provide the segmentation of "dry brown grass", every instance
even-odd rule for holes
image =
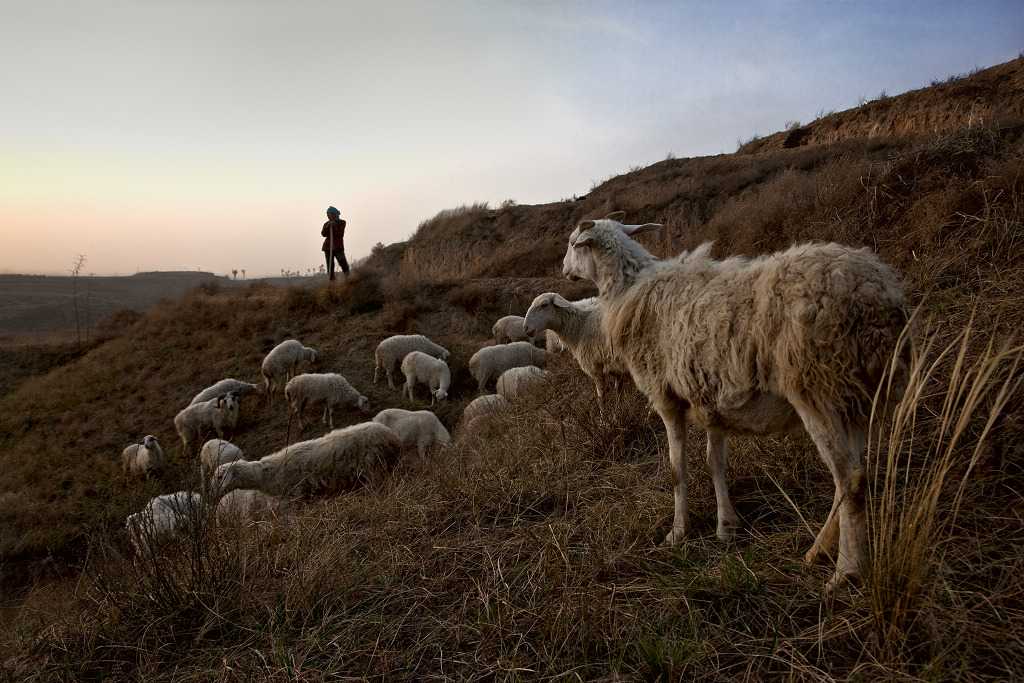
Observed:
[[[1021,141],[974,127],[920,138],[862,140],[708,159],[669,159],[603,183],[583,200],[542,206],[464,207],[432,218],[406,243],[382,248],[348,280],[312,286],[200,288],[113,328],[112,337],[78,357],[35,350],[0,401],[0,549],[8,592],[0,654],[6,680],[188,680],[461,679],[510,680],[986,680],[1018,677],[1024,668],[1024,502],[1024,403],[1019,362],[1024,221]],[[393,331],[422,331],[452,351],[453,399],[434,409],[452,433],[476,387],[465,367],[500,315],[523,312],[537,293],[554,290],[576,299],[591,295],[591,286],[558,279],[565,237],[577,220],[627,209],[630,220],[664,222],[644,243],[662,258],[714,238],[716,254],[753,254],[812,238],[871,246],[903,272],[921,321],[911,387],[874,442],[870,454],[872,566],[867,582],[827,597],[821,592],[829,570],[804,566],[802,557],[831,506],[833,485],[806,436],[730,440],[729,482],[747,532],[728,548],[714,541],[715,502],[698,431],[690,439],[692,540],[674,551],[658,547],[672,516],[663,427],[634,390],[614,397],[601,415],[591,383],[568,363],[556,364],[554,383],[491,427],[423,460],[407,457],[390,477],[344,496],[303,504],[292,518],[246,532],[218,530],[201,519],[177,545],[143,563],[133,563],[123,531],[124,518],[156,493],[195,487],[195,454],[182,454],[170,419],[198,390],[225,376],[256,380],[264,353],[289,336],[318,349],[317,372],[339,371],[379,408],[414,407],[372,380],[373,348]],[[315,423],[299,433],[286,411],[245,403],[237,443],[253,457],[322,431]],[[169,457],[165,481],[125,487],[116,482],[122,446],[147,432],[158,435]],[[353,413],[335,417],[343,426],[366,418]]]

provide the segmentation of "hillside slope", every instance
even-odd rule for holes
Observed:
[[[170,680],[186,669],[195,677],[232,676],[244,669],[260,680],[341,673],[368,679],[425,679],[453,658],[454,676],[504,678],[578,673],[582,678],[936,678],[1009,676],[1024,668],[1020,566],[1024,404],[1019,383],[998,394],[962,391],[979,399],[967,408],[940,405],[958,367],[942,364],[914,407],[929,432],[940,433],[942,413],[963,414],[965,436],[948,471],[973,478],[935,484],[944,520],[967,498],[959,525],[944,530],[958,545],[928,541],[916,574],[877,561],[872,592],[853,592],[834,605],[817,597],[824,575],[798,561],[832,502],[831,481],[804,437],[734,440],[729,476],[751,536],[725,551],[712,544],[715,504],[696,431],[691,451],[695,543],[673,552],[654,548],[671,515],[663,427],[629,391],[602,416],[591,387],[569,363],[554,366],[557,382],[482,440],[464,440],[427,462],[409,458],[385,481],[332,501],[309,504],[268,539],[249,545],[204,531],[158,571],[132,564],[121,528],[152,494],[197,487],[194,452],[184,453],[171,422],[195,393],[224,376],[257,381],[261,359],[280,340],[296,337],[319,352],[315,372],[340,372],[379,408],[417,407],[372,380],[374,347],[394,332],[423,332],[452,351],[453,397],[435,410],[453,434],[474,389],[466,364],[500,315],[524,312],[535,294],[555,290],[575,299],[594,294],[593,286],[560,278],[566,237],[577,221],[623,209],[631,222],[660,222],[665,228],[641,241],[661,258],[714,239],[714,255],[761,254],[808,239],[869,246],[902,272],[912,304],[920,307],[920,333],[941,348],[968,329],[962,352],[968,366],[1017,337],[1024,324],[1024,144],[1011,119],[1024,111],[1024,58],[957,80],[814,121],[795,145],[790,130],[747,145],[735,154],[663,161],[603,182],[582,199],[537,206],[463,207],[425,221],[407,242],[380,247],[348,281],[284,288],[203,286],[157,306],[87,352],[0,395],[0,578],[9,589],[63,576],[85,585],[21,607],[19,633],[0,643],[9,675],[78,678],[105,675]],[[285,407],[249,402],[236,441],[252,458],[325,431],[315,418],[299,434]],[[164,479],[138,486],[119,482],[119,452],[148,432],[158,436],[169,459]],[[933,471],[908,457],[900,465],[901,487],[930,479]],[[872,511],[875,529],[886,529],[880,484]],[[363,413],[343,412],[335,425],[363,421]],[[1000,365],[990,379],[1021,375]],[[964,648],[953,657],[943,642]]]

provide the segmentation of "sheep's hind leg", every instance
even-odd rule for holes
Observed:
[[[669,463],[674,495],[674,514],[672,530],[665,536],[664,545],[672,546],[682,541],[691,532],[687,502],[687,465],[685,455],[686,425],[683,411],[677,401],[667,397],[657,397],[655,405],[666,427],[669,445]]]
[[[805,555],[805,560],[808,564],[817,565],[824,565],[836,562],[839,540],[839,509],[841,500],[838,487],[835,493],[833,505],[825,523],[818,534],[811,548]]]
[[[836,570],[826,586],[826,590],[831,591],[851,580],[857,581],[862,578],[868,562],[866,501],[867,479],[861,462],[860,453],[865,444],[865,430],[859,429],[846,430],[841,420],[834,416],[817,418],[814,413],[800,411],[805,427],[818,448],[820,454],[832,473],[836,487],[834,506],[838,502],[838,541],[836,553]],[[834,532],[830,527],[831,519],[820,534],[823,548]]]
[[[730,502],[725,475],[727,460],[727,439],[724,433],[711,430],[707,430],[707,461],[715,489],[717,505],[717,538],[724,543],[729,543],[733,541],[741,520]]]

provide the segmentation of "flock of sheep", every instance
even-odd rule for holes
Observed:
[[[725,479],[728,434],[757,435],[806,429],[836,483],[832,510],[805,557],[809,563],[834,563],[828,589],[864,575],[867,555],[866,480],[862,460],[875,398],[884,382],[897,397],[907,381],[909,314],[898,274],[869,251],[819,242],[755,258],[710,259],[710,243],[660,262],[632,237],[662,227],[657,224],[623,225],[621,211],[600,220],[582,221],[571,234],[562,269],[567,279],[589,279],[599,287],[599,297],[574,302],[552,292],[537,296],[524,317],[505,316],[493,325],[494,344],[476,351],[468,365],[482,395],[465,406],[462,423],[470,432],[516,397],[527,394],[550,374],[540,368],[553,353],[567,352],[594,382],[600,407],[611,384],[631,379],[662,418],[667,431],[675,517],[664,543],[675,545],[689,534],[684,422],[689,419],[707,431],[707,460],[716,492],[719,540],[731,542],[741,521],[731,504]],[[202,392],[174,420],[186,449],[204,434],[218,434],[201,448],[202,477],[218,500],[217,520],[247,518],[278,510],[297,495],[342,490],[396,461],[403,447],[417,447],[421,455],[452,438],[432,411],[383,410],[369,422],[334,431],[332,410],[340,406],[369,411],[369,402],[339,374],[294,374],[301,361],[316,361],[316,352],[291,339],[272,350],[263,363],[264,387],[228,379]],[[280,388],[299,417],[307,404],[322,404],[331,432],[251,462],[222,436],[236,424],[242,396],[264,393],[271,405]],[[421,335],[399,335],[383,340],[375,351],[374,384],[384,375],[395,390],[394,372],[399,367],[406,378],[401,394],[411,399],[420,383],[428,387],[432,405],[447,398],[452,384],[447,350]],[[169,535],[187,510],[202,505],[200,494],[181,492],[155,498],[126,524],[138,549],[147,539]],[[163,462],[159,444],[151,434],[123,451],[124,473],[146,476]],[[498,394],[482,394],[493,381]]]

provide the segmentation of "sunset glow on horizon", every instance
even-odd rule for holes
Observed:
[[[366,256],[374,244],[402,241],[439,211],[477,202],[541,204],[585,194],[599,181],[666,158],[735,152],[739,140],[769,134],[872,97],[926,87],[934,80],[1015,59],[1024,49],[1024,7],[1018,0],[975,2],[470,2],[165,2],[2,1],[0,117],[0,273],[66,274],[81,253],[87,274],[128,275],[141,271],[203,270],[222,275],[244,268],[249,278],[315,270],[323,263],[319,232],[327,205],[337,206],[347,221],[346,246],[350,262]]]

